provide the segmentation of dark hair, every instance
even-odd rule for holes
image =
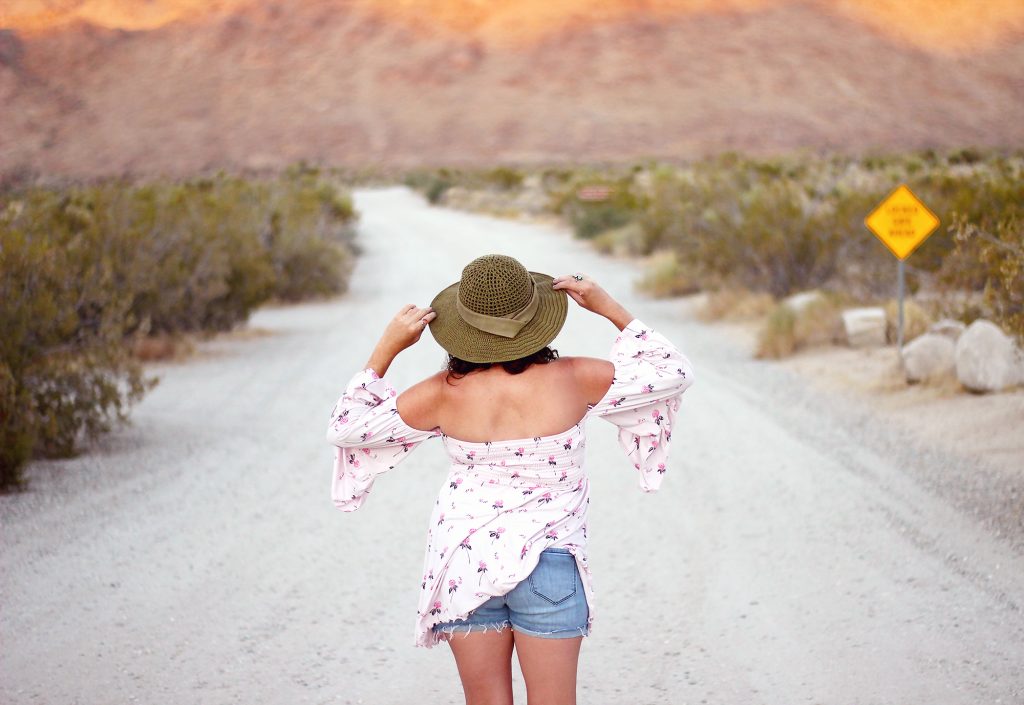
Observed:
[[[509,361],[495,363],[485,362],[481,363],[465,361],[448,353],[446,382],[451,375],[460,378],[476,370],[487,369],[495,365],[501,365],[505,371],[511,374],[520,374],[533,364],[545,364],[559,358],[558,351],[547,346],[527,356]]]

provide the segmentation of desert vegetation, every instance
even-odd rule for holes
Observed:
[[[228,330],[245,321],[253,309],[268,300],[293,301],[344,291],[354,255],[353,226],[356,214],[348,194],[316,171],[298,167],[276,177],[255,179],[224,174],[181,181],[110,181],[69,185],[7,184],[0,193],[0,436],[0,486],[11,487],[21,483],[20,468],[29,457],[61,457],[73,454],[82,442],[108,430],[156,382],[146,376],[135,351],[142,340]]]
[[[864,226],[864,218],[897,184],[906,183],[939,217],[942,225],[907,261],[908,290],[935,315],[948,315],[968,322],[983,315],[994,319],[1019,338],[1024,335],[1024,241],[1024,154],[965,149],[856,157],[801,154],[760,160],[732,153],[685,164],[649,163],[616,166],[542,169],[523,174],[516,186],[493,187],[478,173],[445,170],[444,187],[486,188],[515,195],[522,187],[535,187],[549,212],[563,216],[578,237],[590,239],[601,251],[652,258],[648,277],[641,284],[656,296],[702,292],[740,291],[779,299],[815,288],[827,294],[825,303],[811,307],[808,314],[825,321],[836,302],[885,304],[895,290],[896,260]],[[792,312],[781,311],[769,317],[773,330],[800,333],[795,339],[765,345],[766,354],[779,355],[826,336],[794,320]],[[437,183],[422,174],[413,185]]]

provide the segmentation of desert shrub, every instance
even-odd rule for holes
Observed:
[[[786,357],[802,349],[837,342],[841,335],[841,301],[833,297],[823,297],[810,303],[797,312],[784,303],[779,304],[769,315],[758,336],[756,356],[760,358],[776,359]]]
[[[895,287],[896,261],[862,223],[865,217],[893,187],[904,181],[939,217],[943,225],[913,255],[907,267],[909,291],[931,284],[955,247],[952,223],[957,213],[976,223],[991,214],[1017,213],[1024,198],[1021,157],[962,150],[944,157],[935,153],[874,155],[862,158],[801,156],[751,161],[733,153],[675,168],[661,167],[650,171],[645,188],[646,200],[635,220],[644,228],[647,251],[669,247],[690,261],[704,288],[717,288],[728,284],[781,297],[798,290],[821,287],[852,292],[859,299],[890,295]]]
[[[254,308],[271,297],[293,300],[343,291],[354,254],[351,244],[355,213],[350,199],[312,170],[300,169],[272,179],[252,180],[223,175],[180,182],[127,183],[114,181],[52,189],[21,184],[0,195],[0,371],[0,486],[17,485],[20,465],[31,455],[68,456],[81,442],[107,430],[126,413],[149,385],[132,350],[141,335],[172,336],[186,332],[226,330],[245,320]]]
[[[269,252],[273,273],[272,296],[283,301],[294,301],[339,293],[345,290],[354,261],[352,224],[356,216],[350,197],[326,183],[305,179],[288,181],[267,194],[270,213],[265,229],[264,242]]]
[[[503,190],[510,190],[518,188],[522,186],[525,176],[523,172],[509,167],[497,167],[484,173],[484,180],[488,183],[494,185]]]
[[[439,203],[447,190],[457,185],[463,185],[464,178],[460,172],[443,168],[435,170],[420,170],[408,172],[403,178],[403,184],[421,193],[432,204]]]
[[[553,208],[569,221],[577,237],[590,240],[603,232],[623,227],[635,220],[645,204],[633,191],[631,178],[610,179],[602,178],[591,178],[586,172],[563,186],[561,192],[554,195],[552,200]],[[580,197],[581,190],[587,187],[608,188],[608,196],[602,200],[585,200]]]
[[[123,418],[130,404],[141,396],[146,385],[139,363],[131,358],[124,343],[123,326],[130,304],[130,293],[115,286],[114,273],[101,247],[74,228],[57,229],[36,238],[17,226],[17,208],[7,207],[0,221],[0,328],[5,332],[0,341],[0,438],[4,439],[0,459],[0,482],[6,487],[21,483],[20,467],[31,455],[68,456],[82,438],[91,437],[109,428],[111,421]]]
[[[430,182],[425,191],[425,195],[431,204],[438,204],[446,191],[454,185],[452,181],[442,178],[436,178]]]
[[[753,292],[739,288],[724,288],[708,292],[706,299],[696,312],[699,319],[706,321],[733,320],[753,319],[769,315],[775,308],[775,301],[769,294]]]
[[[24,411],[30,408],[31,399],[26,389],[18,384],[6,363],[0,363],[0,487],[9,487],[21,485],[22,479],[20,471],[23,464],[30,458],[35,439],[31,417]]]
[[[956,288],[983,292],[984,301],[991,316],[1020,342],[1024,343],[1024,216],[1016,212],[984,216],[975,222],[965,216],[958,216],[954,222],[956,250],[946,263],[943,272],[946,283]],[[971,318],[989,312],[977,308]]]
[[[694,293],[699,290],[694,279],[688,276],[685,266],[674,251],[663,251],[656,254],[653,258],[653,262],[647,269],[644,275],[637,283],[637,288],[656,297],[680,296]]]
[[[779,305],[768,316],[758,336],[756,356],[760,358],[779,359],[791,355],[797,348],[795,331],[796,321],[796,313],[786,305]]]
[[[623,256],[632,256],[648,254],[645,235],[643,230],[637,222],[631,222],[621,227],[605,231],[593,238],[592,243],[595,248],[602,253]]]
[[[630,222],[632,215],[631,211],[612,203],[581,203],[571,210],[571,219],[576,236],[582,238],[592,238],[602,232],[623,226]]]
[[[934,322],[933,317],[923,306],[912,299],[904,299],[904,326],[903,339],[905,343],[927,332],[930,325]],[[887,301],[884,307],[886,315],[886,338],[891,343],[896,343],[898,339],[899,317],[899,307],[898,300],[892,299]]]

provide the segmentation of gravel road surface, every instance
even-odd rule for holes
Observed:
[[[335,511],[329,499],[331,451],[323,439],[328,412],[347,379],[361,367],[385,322],[404,302],[426,303],[475,256],[500,251],[551,274],[585,271],[622,299],[634,314],[675,341],[694,361],[698,383],[684,396],[670,469],[660,493],[643,495],[616,445],[614,427],[592,420],[587,458],[593,479],[591,559],[597,602],[593,635],[584,640],[580,672],[580,704],[964,704],[1024,702],[1024,560],[1017,537],[999,533],[974,502],[971,461],[916,449],[864,414],[818,393],[787,371],[754,360],[719,333],[685,316],[680,301],[651,302],[632,293],[635,266],[598,255],[560,230],[432,208],[405,188],[357,191],[363,252],[348,295],[335,301],[260,310],[250,324],[260,334],[212,341],[185,363],[153,366],[162,383],[133,411],[132,423],[74,461],[33,463],[30,492],[1,498],[0,702],[60,704],[360,703],[390,705],[463,702],[454,661],[446,648],[416,649],[412,641],[426,522],[447,465],[440,441],[424,444],[408,462],[380,479],[369,502],[353,515]],[[615,328],[570,304],[569,320],[554,345],[564,354],[606,356]],[[400,389],[441,367],[442,351],[428,335],[399,358],[389,374]],[[517,701],[525,702],[522,680],[516,671]]]

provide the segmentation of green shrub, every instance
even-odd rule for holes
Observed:
[[[875,298],[892,294],[897,263],[888,251],[863,225],[864,218],[898,183],[905,182],[939,217],[943,225],[913,255],[908,267],[908,285],[911,292],[934,277],[955,247],[952,221],[958,212],[974,222],[991,214],[1017,213],[1024,198],[1021,158],[962,150],[944,158],[932,153],[869,156],[859,160],[837,156],[825,159],[808,156],[755,161],[731,154],[676,168],[660,168],[652,170],[647,199],[636,218],[646,233],[648,249],[673,248],[692,264],[704,287],[719,287],[723,282],[780,297],[796,291],[821,287],[849,291],[859,298]]]
[[[484,178],[487,182],[494,185],[503,190],[511,190],[516,189],[522,186],[525,176],[521,171],[507,167],[497,167],[485,173]]]
[[[109,429],[150,386],[131,350],[138,336],[227,330],[244,321],[255,307],[272,297],[291,301],[344,291],[354,255],[352,240],[355,215],[350,198],[312,169],[302,168],[265,181],[223,175],[181,182],[130,183],[114,181],[55,189],[18,184],[0,196],[0,364],[0,486],[18,485],[21,465],[30,455],[68,456],[80,443]]]
[[[605,231],[621,227],[629,223],[633,216],[632,212],[613,203],[579,203],[571,212],[571,218],[576,236],[585,239],[593,238],[598,234]]]
[[[562,192],[553,199],[554,208],[570,222],[577,237],[590,240],[603,232],[623,227],[636,219],[642,210],[643,202],[632,190],[632,177],[616,179],[592,178],[586,172],[562,187]],[[586,187],[604,187],[609,189],[608,196],[602,200],[584,200],[580,198],[580,190]]]
[[[454,185],[452,181],[442,178],[437,178],[430,182],[425,191],[425,195],[431,204],[438,204],[446,191]]]
[[[465,177],[459,172],[448,169],[440,169],[436,170],[422,170],[407,172],[403,178],[403,184],[423,194],[430,204],[435,204],[439,203],[445,192],[456,185],[464,185]]]
[[[108,428],[113,420],[122,419],[131,403],[139,398],[147,385],[138,362],[132,359],[124,342],[123,324],[130,304],[130,293],[117,287],[104,250],[78,230],[58,229],[36,238],[11,223],[18,208],[6,208],[0,224],[0,327],[5,332],[0,341],[0,436],[4,444],[0,456],[0,481],[4,487],[21,484],[20,466],[32,454],[60,457],[70,455],[80,440],[95,436]]]

